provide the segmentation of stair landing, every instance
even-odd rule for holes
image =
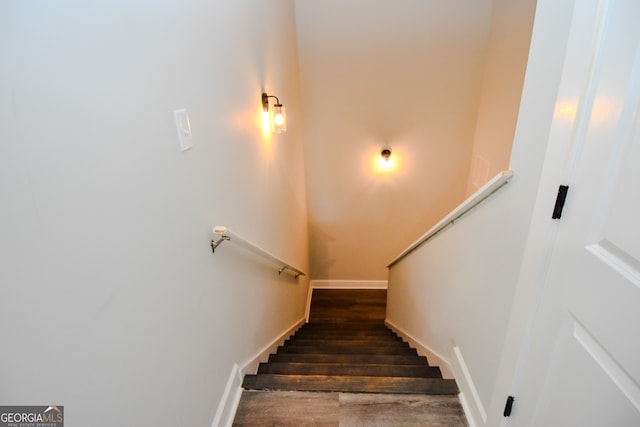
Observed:
[[[262,426],[297,427],[303,426],[344,427],[435,426],[468,427],[457,396],[445,395],[433,395],[337,393],[286,391],[249,391],[244,391],[233,425],[237,427],[243,426],[252,427]]]

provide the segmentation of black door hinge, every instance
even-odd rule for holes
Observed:
[[[503,414],[504,417],[509,417],[511,414],[512,408],[514,401],[515,400],[513,396],[508,396],[505,406]]]
[[[559,187],[557,196],[552,216],[552,219],[560,219],[561,217],[566,198],[569,187],[566,185],[560,185]]]

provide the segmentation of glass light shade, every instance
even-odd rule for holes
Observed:
[[[286,111],[285,107],[280,104],[276,104],[273,109],[272,118],[272,131],[276,133],[283,133],[287,131],[286,122]]]

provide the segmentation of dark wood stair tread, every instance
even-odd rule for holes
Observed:
[[[339,339],[331,339],[321,338],[315,339],[307,338],[303,339],[297,338],[293,338],[285,341],[284,346],[314,346],[319,347],[323,346],[340,347],[340,346],[347,347],[386,347],[409,348],[407,343],[397,339],[345,339],[342,337]]]
[[[258,374],[306,375],[337,375],[370,376],[409,377],[434,378],[442,378],[441,373],[439,368],[425,365],[367,364],[325,363],[276,362],[269,363],[261,363],[258,369]]]
[[[333,345],[325,344],[327,345],[305,346],[284,346],[278,347],[278,353],[302,353],[325,354],[359,354],[382,355],[387,354],[389,355],[396,354],[417,355],[416,350],[409,347],[388,347],[349,345]]]
[[[401,377],[342,376],[328,375],[294,375],[261,374],[257,375],[246,375],[242,385],[245,389],[264,390],[272,390],[346,392],[381,393],[420,394],[427,394],[450,395],[457,394],[459,391],[454,380],[427,378]]]
[[[280,354],[271,354],[269,357],[269,362],[289,362],[312,363],[325,363],[380,364],[419,365],[427,365],[427,360],[425,356],[407,355],[381,355],[359,354],[316,354],[294,353]]]
[[[354,328],[350,329],[338,329],[340,328],[332,329],[315,329],[300,328],[293,336],[303,337],[304,336],[321,336],[332,337],[336,336],[355,337],[391,337],[400,338],[390,330],[364,329],[358,329]]]
[[[349,329],[384,330],[386,327],[383,320],[373,319],[347,320],[342,320],[334,318],[320,321],[315,321],[311,320],[303,326],[306,329],[333,329],[340,328]]]
[[[378,320],[342,321],[334,319],[328,319],[320,322],[309,322],[303,326],[304,329],[315,330],[361,330],[380,331],[384,331],[386,327],[383,321]]]

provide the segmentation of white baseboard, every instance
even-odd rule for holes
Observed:
[[[305,318],[299,320],[294,324],[283,332],[269,344],[262,349],[253,357],[248,360],[240,367],[235,363],[233,366],[212,425],[212,427],[231,427],[242,395],[242,382],[245,374],[250,373],[252,374],[257,372],[259,363],[267,361],[270,354],[275,353],[278,346],[283,344],[285,340],[291,336],[301,325],[305,323]]]
[[[267,361],[270,354],[275,353],[278,346],[282,345],[286,339],[287,339],[301,326],[305,323],[305,317],[297,321],[290,327],[284,331],[269,344],[259,351],[256,355],[245,362],[240,369],[240,373],[243,378],[245,374],[256,374],[259,364],[259,363]]]
[[[486,410],[481,400],[460,350],[459,346],[454,346],[453,351],[455,356],[454,363],[454,370],[456,374],[458,386],[461,391],[461,403],[470,427],[478,426],[478,415],[482,420],[482,425],[486,425],[487,415]],[[466,396],[470,396],[471,400],[467,399]]]
[[[309,321],[310,309],[312,296],[313,290],[312,281],[311,281],[308,288],[308,292],[306,304],[305,315],[305,323],[308,323]]]
[[[465,393],[461,392],[458,395],[459,400],[466,418],[467,423],[468,427],[479,427],[475,420],[471,415],[472,413],[472,409],[466,397]]]
[[[431,366],[438,366],[442,372],[443,378],[454,379],[454,373],[448,360],[419,341],[388,320],[385,320],[385,324],[397,334],[403,338],[411,347],[415,348],[419,355],[426,356]]]
[[[475,427],[486,424],[487,416],[486,411],[473,382],[472,378],[460,350],[456,345],[453,349],[453,353],[455,357],[452,364],[446,359],[386,319],[384,323],[417,350],[418,354],[426,356],[429,360],[430,365],[439,366],[444,378],[456,379],[457,384],[460,389],[459,397],[461,405],[465,414],[469,427]],[[482,423],[477,422],[480,417]]]
[[[231,427],[241,397],[242,391],[241,385],[242,381],[238,365],[234,364],[233,366],[217,411],[212,424],[212,427]]]
[[[317,289],[388,289],[388,282],[385,280],[310,280],[310,288]]]

